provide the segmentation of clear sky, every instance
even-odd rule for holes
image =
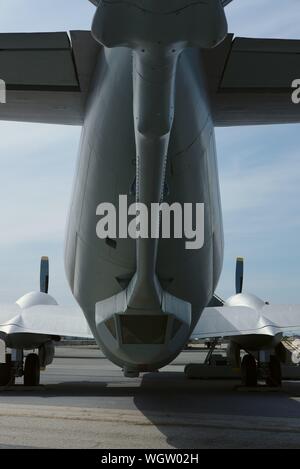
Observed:
[[[242,255],[246,258],[245,289],[273,302],[300,302],[298,293],[300,289],[300,174],[299,125],[272,126],[217,129],[217,139],[221,192],[223,205],[225,238],[225,259],[223,272],[217,292],[224,297],[230,296],[234,291],[235,256]],[[64,233],[77,155],[80,128],[44,125],[0,122],[0,302],[14,302],[20,295],[39,287],[39,259],[41,255],[49,255],[51,263],[50,291],[61,304],[72,304],[73,300],[65,278],[63,262]],[[53,31],[90,28],[95,7],[87,0],[0,0],[0,32],[35,31]],[[235,0],[227,9],[230,31],[238,35],[253,37],[300,38],[300,1],[295,0]]]

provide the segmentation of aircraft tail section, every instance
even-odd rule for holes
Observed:
[[[162,303],[158,309],[146,309],[147,307],[136,309],[131,308],[128,303],[130,285],[129,288],[110,298],[96,304],[96,330],[106,354],[114,363],[125,365],[124,372],[127,376],[138,376],[139,372],[153,371],[168,363],[171,355],[175,357],[178,353],[178,344],[184,345],[189,340],[191,320],[191,304],[173,296],[162,290]]]

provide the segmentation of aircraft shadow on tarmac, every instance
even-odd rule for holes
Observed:
[[[169,445],[175,448],[187,448],[196,447],[197,436],[203,439],[203,432],[209,432],[210,426],[208,418],[224,418],[227,423],[222,428],[222,423],[217,425],[218,430],[226,433],[228,439],[228,430],[234,431],[234,423],[229,416],[242,421],[250,417],[260,419],[268,417],[300,419],[300,406],[296,398],[300,396],[300,382],[285,382],[282,391],[271,393],[253,393],[239,392],[235,389],[239,381],[218,381],[186,380],[183,373],[171,372],[147,373],[139,380],[127,381],[123,384],[121,376],[116,380],[106,381],[104,377],[98,381],[83,381],[63,382],[56,384],[49,384],[38,390],[25,392],[27,396],[37,396],[44,399],[59,397],[65,397],[80,398],[80,405],[90,407],[94,405],[98,408],[114,408],[138,410],[164,435]],[[17,389],[14,391],[2,392],[0,396],[24,396],[24,392]],[[192,434],[194,443],[190,443]],[[299,445],[300,443],[300,429],[299,431]]]
[[[189,381],[181,374],[181,380],[175,377],[176,373],[161,373],[161,380],[157,380],[156,376],[152,374],[144,375],[141,385],[141,391],[134,396],[134,404],[165,436],[169,444],[176,448],[197,448],[197,435],[202,442],[206,437],[209,445],[210,433],[215,434],[214,426],[209,417],[216,419],[225,415],[225,419],[215,427],[226,436],[220,436],[220,445],[227,437],[227,443],[230,442],[230,431],[234,430],[235,423],[231,420],[231,416],[238,418],[255,417],[259,419],[266,417],[287,418],[300,418],[300,403],[290,397],[300,396],[300,383],[289,383],[285,385],[282,391],[273,393],[247,393],[237,391],[238,381],[205,381],[197,380]],[[161,424],[157,418],[158,412],[171,417],[170,422],[161,420]],[[191,446],[191,434],[194,442]],[[205,415],[208,419],[203,422]],[[176,425],[179,431],[175,431]]]

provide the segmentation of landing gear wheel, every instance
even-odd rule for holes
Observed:
[[[287,349],[286,348],[281,341],[276,347],[275,350],[275,354],[278,359],[279,359],[280,363],[287,363],[288,357]]]
[[[25,360],[24,375],[24,385],[27,386],[38,386],[40,382],[40,363],[39,358],[37,354],[32,353],[27,356]]]
[[[12,381],[11,376],[11,365],[9,364],[0,364],[0,386],[6,386],[9,384],[14,384],[10,381]]]
[[[240,355],[241,353],[241,349],[239,345],[232,341],[230,341],[227,347],[226,353],[228,361],[233,368],[240,368],[241,366],[241,359]]]
[[[282,383],[282,376],[280,360],[276,356],[272,355],[270,358],[269,369],[270,374],[266,381],[269,386],[278,387],[280,387]]]
[[[257,386],[257,368],[255,359],[252,355],[248,354],[243,357],[243,358],[241,366],[242,384],[248,387],[253,387]]]

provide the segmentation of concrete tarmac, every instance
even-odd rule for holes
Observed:
[[[216,381],[186,380],[183,374],[184,364],[204,361],[204,353],[191,350],[184,351],[173,363],[158,373],[145,374],[138,379],[125,379],[121,371],[107,360],[98,349],[87,347],[57,347],[55,361],[42,375],[42,386],[36,389],[25,389],[21,386],[0,393],[0,448],[103,448],[107,449],[128,448],[160,449],[175,448],[190,449],[213,448],[300,448],[300,382],[285,382],[280,392],[240,392],[235,389],[239,381]]]

